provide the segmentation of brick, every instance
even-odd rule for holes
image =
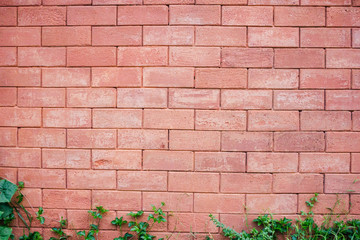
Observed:
[[[200,130],[246,130],[246,112],[242,111],[230,111],[222,110],[224,111],[210,110],[197,110],[195,120],[195,129]]]
[[[193,45],[194,41],[194,27],[190,26],[143,26],[143,39],[144,45]]]
[[[256,47],[299,47],[299,28],[293,28],[277,27],[273,28],[263,27],[250,27],[248,30],[248,42],[249,46]]]
[[[193,87],[194,83],[194,68],[184,68],[162,67],[150,67],[143,69],[143,85],[149,87]]]
[[[46,108],[47,109],[43,109],[43,127],[50,127],[71,128],[90,128],[91,126],[91,110],[89,109],[73,109]]]
[[[275,62],[274,64],[275,68],[325,68],[325,51],[322,49],[275,49]]]
[[[93,5],[118,5],[135,4],[142,4],[142,1],[140,0],[93,0]]]
[[[351,0],[318,0],[305,0],[301,2],[301,5],[311,5],[316,6],[314,5],[325,6],[342,5],[351,5]]]
[[[18,27],[1,27],[0,30],[0,46],[39,46],[41,42],[41,29],[37,27],[30,27],[26,28]]]
[[[351,196],[350,200],[351,204],[350,212],[353,214],[359,214],[360,210],[360,199],[359,195],[351,195],[350,198]],[[343,202],[347,203],[347,201],[345,201],[349,199],[347,199]],[[347,196],[346,194],[345,196]]]
[[[42,150],[33,148],[34,149],[18,148],[0,148],[0,166],[7,167],[28,167],[37,168],[41,167],[41,151]]]
[[[90,154],[91,156],[90,150],[67,149],[43,149],[42,152],[42,163],[44,168],[67,168],[65,169],[72,168],[90,168]]]
[[[139,26],[122,26],[120,27],[96,27],[92,28],[92,45],[112,46],[125,45],[142,45],[142,28]]]
[[[295,194],[248,194],[246,198],[247,203],[246,205],[247,213],[252,214],[261,214],[269,212],[276,214],[295,214],[297,211],[297,195]]]
[[[67,65],[70,66],[116,66],[116,47],[68,47],[67,50]]]
[[[55,209],[59,208],[74,209],[90,209],[91,207],[91,191],[89,190],[62,190],[44,189],[43,192],[43,207],[47,208],[51,208]]]
[[[44,0],[43,3],[43,5],[84,5],[82,4],[87,5],[91,4],[91,0]]]
[[[42,86],[45,87],[85,87],[90,86],[90,68],[45,68],[43,69],[42,70]]]
[[[272,133],[262,132],[222,132],[222,141],[221,150],[224,151],[271,151],[273,143],[272,142]]]
[[[360,48],[360,29],[352,29],[352,47],[355,48]]]
[[[360,26],[360,18],[359,20],[360,13],[360,9],[355,7],[329,7],[331,8],[327,8],[327,25],[330,26],[341,26],[356,27]]]
[[[0,7],[0,26],[16,26],[17,24],[17,8],[15,7]]]
[[[67,147],[70,148],[115,148],[116,146],[116,130],[111,130],[105,129],[107,130],[87,129],[70,129],[68,130],[67,131]]]
[[[274,133],[274,151],[284,151],[297,152],[301,151],[305,152],[310,151],[310,152],[319,151],[325,151],[325,138],[324,133],[320,132],[286,132],[282,133]]]
[[[10,87],[2,88],[0,86],[0,106],[15,106],[17,102],[17,89],[15,88],[8,88]]]
[[[195,171],[209,171],[232,172],[245,172],[245,161],[246,156],[245,153],[233,152],[195,152]]]
[[[209,213],[207,212],[216,213],[243,213],[244,211],[245,199],[245,195],[233,194],[208,194],[194,193],[194,212],[202,212]]]
[[[327,133],[326,134],[326,151],[329,152],[357,152],[359,151],[360,141],[360,133],[356,132],[329,132]]]
[[[168,191],[183,192],[218,192],[219,188],[219,173],[210,173],[188,172],[169,172],[168,185]]]
[[[67,8],[67,25],[116,25],[116,6],[71,6]]]
[[[360,49],[330,49],[326,50],[326,67],[329,68],[360,68]]]
[[[28,128],[20,128],[18,134],[18,145],[22,147],[55,147],[64,148],[66,145],[66,138],[65,129],[48,129]]]
[[[66,25],[66,8],[64,7],[53,6],[49,7],[48,6],[44,7],[19,7],[18,10],[18,25],[21,26],[40,26],[61,25]]]
[[[0,168],[0,174],[1,178],[3,178],[8,180],[14,183],[18,182],[17,181],[17,169],[13,168],[9,168],[8,167],[4,168]]]
[[[317,131],[346,130],[351,130],[351,113],[344,111],[304,111],[300,113],[301,119],[301,130]]]
[[[64,107],[65,105],[65,89],[59,88],[22,88],[18,89],[18,106],[25,107]]]
[[[211,109],[215,109],[219,107],[220,95],[219,90],[215,90],[211,89],[212,90],[202,89],[169,89],[169,108],[190,108]]]
[[[41,189],[37,189],[26,188],[21,190],[21,192],[26,196],[26,200],[22,202],[22,203],[25,208],[34,207],[40,207],[43,205],[42,202],[42,191]]]
[[[272,91],[268,90],[223,90],[221,94],[221,105],[223,109],[272,109]]]
[[[273,49],[267,48],[222,48],[222,54],[221,67],[242,67],[251,68],[255,67],[264,68],[273,66]]]
[[[96,190],[92,192],[93,203],[93,207],[101,205],[102,207],[103,205],[105,209],[114,210],[139,210],[141,207],[141,193],[139,192],[125,191],[127,192],[113,191],[106,191]]]
[[[141,68],[113,68],[92,68],[92,86],[97,87],[130,87],[141,86]]]
[[[0,86],[8,87],[15,86],[40,86],[40,78],[41,70],[37,68],[20,68],[6,67],[2,67],[4,68],[0,68]]]
[[[360,89],[360,70],[354,70],[356,69],[352,70],[352,88],[355,89]]]
[[[246,46],[246,27],[218,27],[204,26],[196,27],[196,40],[195,44],[201,46]]]
[[[352,115],[353,126],[353,130],[360,130],[360,111],[355,111],[357,112],[353,112]]]
[[[168,25],[168,7],[163,5],[164,6],[157,6],[118,6],[117,24],[120,25]]]
[[[171,130],[169,137],[169,148],[172,150],[220,150],[220,132],[212,131],[196,131],[176,130]]]
[[[93,222],[93,218],[91,216],[88,212],[88,210],[69,210],[71,209],[67,210],[68,222],[71,223],[72,232],[76,231],[76,229],[82,230],[83,229],[89,229],[89,224]],[[109,237],[107,233],[112,232],[114,231],[106,231],[108,230],[112,230],[116,229],[114,225],[111,224],[111,220],[115,219],[116,215],[116,211],[108,211],[103,217],[99,225],[100,232],[99,237],[103,237],[105,235],[106,239],[107,238]],[[112,238],[119,235],[118,231],[116,231],[117,234],[110,237]],[[72,237],[76,237],[75,235]]]
[[[118,56],[117,65],[120,66],[163,66],[167,65],[168,59],[168,47],[118,47]]]
[[[145,109],[144,112],[144,125],[143,123],[144,128],[167,129],[194,129],[194,110],[184,110],[162,109]]]
[[[198,88],[246,88],[247,84],[247,70],[239,68],[197,68],[195,72],[195,87]]]
[[[64,209],[47,209],[43,214],[42,216],[46,219],[49,219],[47,220],[49,221],[45,221],[44,224],[41,224],[40,221],[33,219],[32,223],[32,227],[35,230],[31,229],[31,231],[37,231],[41,234],[43,229],[43,228],[47,228],[58,227],[59,223],[58,220],[60,220],[62,216],[66,216],[66,210]],[[25,226],[21,220],[21,223],[19,225],[23,227],[25,227],[23,229],[19,229],[21,233],[20,235],[24,234],[24,230],[26,229]],[[30,211],[29,212],[33,211],[32,208],[30,208],[26,210]],[[52,219],[51,221],[48,220]]]
[[[17,129],[15,128],[0,128],[0,146],[5,147],[16,146],[17,144]]]
[[[247,155],[247,172],[267,172],[271,173],[276,172],[297,172],[298,166],[298,153],[264,153],[248,152]]]
[[[354,0],[353,3],[354,6],[360,6],[360,1],[358,0]]]
[[[343,194],[339,195],[333,194],[320,194],[316,197],[318,198],[318,202],[316,203],[312,209],[313,212],[317,214],[329,214],[329,208],[333,208],[333,212],[336,214],[341,214],[345,212],[348,212],[349,208],[349,195]],[[299,211],[303,211],[308,212],[309,208],[304,203],[314,196],[313,194],[299,194]]]
[[[328,90],[330,91],[326,91],[326,109],[329,110],[360,110],[360,91],[358,90]]]
[[[117,171],[117,190],[141,190],[150,191],[148,190],[155,191],[167,191],[167,172],[159,171]],[[146,179],[146,181],[143,180]]]
[[[293,89],[298,87],[299,77],[298,70],[292,69],[249,69],[248,76],[248,88],[262,88],[271,89],[276,88]]]
[[[40,127],[41,125],[41,109],[39,108],[17,108],[7,107],[4,107],[0,108],[0,115],[2,116],[0,119],[0,126],[4,126],[25,127]]]
[[[65,66],[66,59],[65,54],[66,56],[66,49],[62,47],[51,48],[49,47],[20,47],[18,50],[18,65],[21,66]]]
[[[93,88],[89,89],[85,88],[73,88],[71,89],[67,89],[67,107],[115,107],[116,105],[116,91],[115,89],[107,88]]]
[[[175,229],[180,232],[184,232],[187,234],[185,235],[180,235],[181,239],[190,240],[188,233],[191,231],[198,232],[196,233],[202,232],[207,234],[212,233],[217,233],[218,229],[215,225],[211,223],[209,218],[208,213],[179,213],[177,214],[169,217],[169,229]],[[218,220],[218,214],[214,214],[214,218],[215,216]],[[181,223],[183,224],[178,224]]]
[[[93,128],[141,128],[142,122],[142,111],[140,110],[135,110],[109,109],[94,109],[93,112]]]
[[[143,170],[169,170],[189,171],[193,170],[193,153],[189,151],[157,151],[159,150],[147,151],[147,150],[143,152]]]
[[[137,129],[118,129],[118,148],[131,149],[168,149],[168,130],[159,130]]]
[[[140,89],[133,88],[123,89],[118,88],[117,95],[118,102],[117,103],[117,107],[126,108],[166,108],[167,104],[167,89],[144,88]]]
[[[77,26],[75,27],[42,27],[42,44],[45,46],[82,46],[91,44],[91,26]]]
[[[296,111],[248,111],[248,130],[251,131],[290,131],[299,129],[299,113]]]
[[[196,3],[197,4],[213,4],[230,5],[234,5],[232,4],[241,5],[245,5],[247,4],[247,0],[219,0],[221,1],[215,0],[197,0]]]
[[[170,47],[169,51],[169,66],[197,66],[201,67],[210,66],[208,67],[215,66],[220,66],[220,48],[216,47]]]
[[[275,26],[325,26],[325,7],[275,7],[274,13],[275,15],[274,22]],[[304,16],[308,16],[305,19]]]
[[[221,175],[221,182],[220,191],[224,193],[270,193],[272,186],[272,174],[261,174],[239,173],[225,173]]]
[[[326,174],[325,177],[325,193],[346,193],[348,194],[349,192],[353,194],[359,193],[359,189],[360,182],[356,180],[360,179],[360,175],[358,174]]]
[[[273,192],[276,193],[315,193],[313,192],[319,193],[323,193],[323,175],[319,174],[310,174],[288,173],[279,173],[273,175]]]
[[[172,25],[219,25],[220,21],[221,11],[220,6],[212,6],[206,5],[208,6],[196,5],[172,5],[169,10],[170,16],[169,23]]]
[[[273,7],[265,7],[243,6],[223,6],[222,9],[222,25],[230,25],[253,26],[269,26],[273,25]]]
[[[66,174],[65,170],[58,169],[54,170],[46,169],[20,169],[22,168],[18,169],[18,180],[26,183],[27,188],[65,188],[66,184]]]
[[[351,36],[350,29],[325,28],[301,28],[301,47],[351,47]]]
[[[248,4],[251,5],[299,5],[299,0],[248,0]]]
[[[333,89],[345,88],[345,89],[350,87],[351,72],[349,70],[341,69],[300,69],[300,88],[307,89],[305,88],[314,89],[330,89],[335,88]]]
[[[152,210],[151,205],[155,203],[165,202],[166,203],[164,207],[162,208],[164,211],[183,212],[191,212],[193,209],[193,194],[186,193],[166,192],[143,192],[143,209],[146,211],[150,211]]]
[[[14,47],[0,47],[0,66],[15,66],[17,63],[17,55],[16,48]]]
[[[122,151],[116,150],[92,150],[92,169],[112,169],[117,170],[121,169],[126,170],[141,170],[141,151],[137,150]]]
[[[311,90],[307,91],[303,90],[294,90],[288,91],[274,90],[274,109],[291,110],[307,110],[324,109],[324,92],[320,90]]]
[[[337,173],[346,172],[346,173],[350,171],[350,155],[345,153],[338,153],[340,154],[332,153],[300,153],[299,171],[302,172],[325,173]]]
[[[67,188],[70,189],[116,189],[116,171],[112,170],[67,170]]]

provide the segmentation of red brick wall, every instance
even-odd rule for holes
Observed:
[[[296,216],[311,193],[318,192],[322,203],[315,211],[323,214],[334,202],[338,193],[343,200],[342,207],[348,210],[352,200],[351,214],[360,214],[360,182],[353,183],[360,175],[360,7],[360,0],[92,0],[1,0],[0,5],[0,156],[1,176],[14,181],[24,181],[33,207],[43,206],[48,217],[56,219],[61,215],[67,217],[76,229],[86,227],[87,209],[100,204],[111,210],[107,220],[131,210],[150,210],[150,205],[165,201],[167,210],[175,211],[177,217],[168,218],[170,224],[154,229],[163,232],[171,231],[178,217],[180,223],[176,229],[182,232],[194,231],[202,233],[219,231],[207,222],[210,211],[230,226],[244,227],[244,204],[251,218],[266,211],[281,215]],[[117,233],[108,222],[100,227],[106,230],[103,240]],[[46,226],[51,227],[57,223],[49,222]]]

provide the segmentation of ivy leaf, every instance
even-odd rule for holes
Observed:
[[[17,190],[18,188],[16,185],[5,179],[1,179],[3,180],[0,180],[0,203],[9,202],[10,202],[13,196]]]
[[[0,238],[1,240],[5,240],[9,239],[12,233],[12,228],[4,226],[0,226]]]

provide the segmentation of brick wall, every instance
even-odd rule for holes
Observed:
[[[43,206],[49,219],[66,216],[74,228],[81,229],[87,226],[87,209],[100,204],[111,210],[105,221],[131,210],[151,210],[150,204],[168,203],[166,209],[178,213],[154,231],[171,232],[178,218],[177,230],[184,233],[179,239],[187,239],[189,230],[202,233],[219,231],[208,222],[208,213],[213,213],[224,222],[239,229],[244,225],[244,204],[251,219],[258,214],[268,212],[293,217],[304,208],[304,201],[315,192],[320,193],[321,204],[314,210],[319,214],[326,213],[326,207],[332,206],[338,193],[342,201],[342,208],[348,210],[352,201],[351,215],[360,214],[360,181],[360,160],[360,11],[359,0],[199,0],[150,0],[0,0],[0,17],[0,175],[12,181],[24,181],[33,207]],[[112,239],[117,233],[108,222],[100,226],[105,230],[101,239]],[[48,221],[46,227],[56,226],[55,222]],[[49,229],[43,229],[44,233],[49,235]]]

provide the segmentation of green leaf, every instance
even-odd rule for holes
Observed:
[[[10,202],[13,196],[17,190],[18,188],[16,185],[5,179],[1,179],[3,180],[0,180],[0,203],[9,202]]]
[[[8,240],[10,237],[12,233],[12,228],[3,226],[0,226],[0,240]]]
[[[0,216],[0,220],[4,222],[5,226],[6,225],[12,221],[15,217],[13,212],[13,208],[7,203],[0,203],[0,212],[2,212],[2,214]]]

